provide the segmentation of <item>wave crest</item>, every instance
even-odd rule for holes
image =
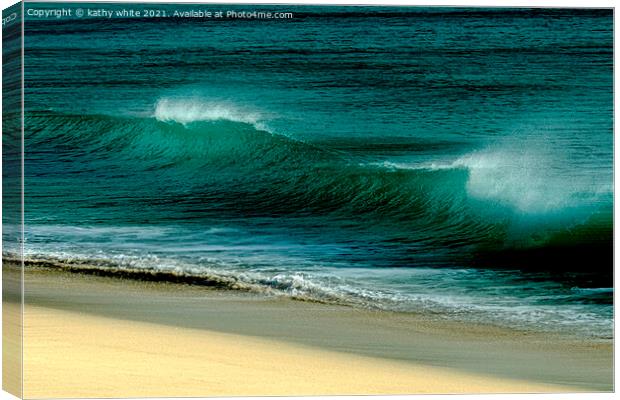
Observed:
[[[494,201],[505,204],[522,213],[531,214],[551,213],[563,210],[573,210],[578,207],[595,205],[601,197],[610,192],[609,188],[593,180],[591,176],[575,174],[564,166],[566,160],[558,159],[557,153],[544,148],[526,146],[519,149],[503,149],[480,151],[466,155],[455,161],[454,166],[468,169],[469,175],[466,186],[468,194],[475,198]]]
[[[372,164],[392,171],[403,170],[428,172],[467,170],[465,186],[467,194],[472,198],[487,201],[506,206],[519,213],[535,215],[556,213],[568,210],[575,212],[575,208],[590,206],[597,208],[601,201],[605,202],[614,190],[610,180],[608,184],[601,179],[596,179],[587,173],[577,174],[559,152],[540,144],[532,145],[527,144],[522,146],[498,146],[465,154],[455,159],[444,162],[417,163],[395,162],[386,161]]]
[[[155,105],[153,117],[162,122],[177,122],[185,125],[193,122],[208,121],[227,121],[243,123],[253,125],[256,129],[266,130],[262,120],[262,116],[257,112],[243,109],[235,104],[226,102],[207,101],[202,99],[192,98],[184,99],[161,98]]]

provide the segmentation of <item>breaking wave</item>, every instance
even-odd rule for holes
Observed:
[[[414,261],[431,252],[439,265],[461,264],[465,261],[491,266],[517,266],[566,270],[591,270],[587,257],[606,271],[600,276],[611,277],[612,207],[612,188],[595,185],[585,177],[566,177],[563,171],[556,171],[546,152],[536,149],[525,152],[503,147],[470,153],[448,161],[423,164],[380,162],[360,162],[343,153],[260,129],[261,118],[238,107],[214,103],[162,99],[156,104],[154,117],[116,117],[101,115],[78,116],[47,112],[29,113],[27,117],[28,145],[33,175],[50,175],[59,164],[58,176],[80,182],[77,187],[91,181],[89,196],[94,207],[103,202],[121,213],[128,213],[127,221],[153,210],[147,221],[180,219],[190,215],[193,220],[216,218],[242,219],[264,216],[294,218],[315,218],[338,229],[368,234],[373,243],[388,246],[398,243]],[[109,192],[131,187],[131,192],[110,201]],[[101,217],[102,222],[116,223],[122,216],[112,212]]]

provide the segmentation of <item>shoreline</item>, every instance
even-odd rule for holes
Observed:
[[[478,393],[608,391],[613,390],[613,362],[612,341],[582,341],[488,326],[446,321],[431,321],[420,316],[268,297],[246,292],[216,289],[185,284],[129,280],[26,267],[25,343],[25,396],[30,397],[47,397],[138,396],[180,396],[322,394]],[[117,337],[122,367],[118,371],[110,365],[93,363],[92,359],[104,360],[110,358],[109,347],[99,346]],[[140,372],[145,350],[167,337],[175,344],[169,348],[159,347],[147,357],[156,367]],[[216,385],[205,377],[219,368],[241,362],[237,369],[219,377],[227,384]],[[122,386],[123,373],[144,381],[138,394]],[[180,377],[175,380],[175,370],[194,376],[192,385]],[[316,380],[312,386],[305,385],[302,371],[308,371]],[[75,371],[84,371],[78,383],[67,384],[67,379],[74,380]],[[162,362],[175,365],[175,369],[160,367]],[[219,351],[209,348],[206,343],[217,343]],[[247,384],[237,378],[241,373]]]
[[[609,321],[609,326],[598,326],[599,330],[592,328],[592,324],[572,325],[559,328],[557,324],[537,324],[526,319],[503,316],[498,318],[487,309],[488,315],[477,315],[459,314],[457,306],[449,310],[428,308],[423,305],[412,308],[392,307],[372,298],[368,299],[348,298],[346,294],[341,296],[321,292],[317,295],[293,288],[289,293],[288,282],[284,283],[285,288],[278,287],[278,281],[273,288],[270,283],[264,283],[259,280],[247,279],[238,271],[231,274],[208,270],[204,273],[188,272],[184,270],[128,267],[112,263],[108,265],[91,264],[88,260],[74,260],[70,261],[44,258],[25,258],[24,263],[26,268],[76,274],[86,276],[104,277],[129,281],[138,281],[167,284],[177,284],[226,291],[249,293],[258,297],[283,298],[294,301],[355,308],[368,312],[389,313],[397,315],[412,315],[419,319],[443,323],[452,323],[461,324],[460,328],[476,326],[509,331],[520,334],[531,335],[543,335],[547,338],[571,339],[579,342],[583,341],[605,343],[613,340],[613,323]],[[580,310],[574,309],[565,318],[571,319],[579,314]],[[9,257],[4,260],[14,264],[17,259]],[[473,297],[470,304],[475,305],[477,300]],[[531,309],[533,313],[544,310]],[[320,281],[315,281],[313,285],[320,284]],[[500,314],[506,310],[499,310]]]

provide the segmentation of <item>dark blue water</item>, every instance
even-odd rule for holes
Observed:
[[[25,31],[26,127],[26,250],[28,257],[128,273],[150,272],[194,277],[196,282],[363,307],[391,310],[608,338],[612,330],[613,91],[613,27],[611,10],[288,7],[294,17],[286,20],[69,18],[27,19]],[[169,12],[201,6],[160,6]],[[244,7],[202,6],[210,10]],[[27,8],[53,7],[29,2]],[[129,7],[106,5],[109,10]]]

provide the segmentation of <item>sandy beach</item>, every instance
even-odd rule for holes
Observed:
[[[365,394],[611,391],[612,387],[612,342],[590,342],[453,322],[439,322],[417,315],[367,311],[345,307],[258,296],[250,293],[216,290],[188,285],[124,280],[29,267],[26,276],[26,302],[24,320],[24,396],[28,398],[57,397],[110,397]]]

